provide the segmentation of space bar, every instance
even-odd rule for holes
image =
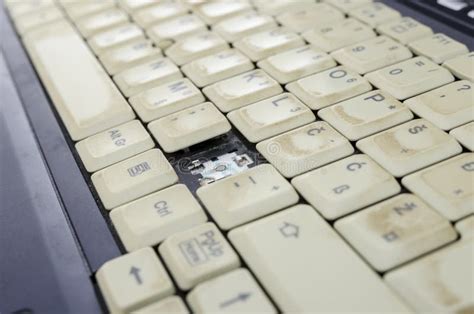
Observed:
[[[133,111],[82,39],[67,21],[61,20],[30,32],[23,38],[27,50],[44,85],[72,139],[79,140],[135,118]]]
[[[358,312],[363,313],[406,313],[410,311],[390,290],[376,273],[372,271],[309,205],[299,205],[281,212],[235,229],[229,233],[230,240],[267,291],[284,313],[325,313],[329,312],[352,313]]]

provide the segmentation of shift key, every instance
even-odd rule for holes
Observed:
[[[411,312],[389,289],[375,272],[371,270],[313,209],[307,205],[298,205],[289,209],[233,230],[229,234],[230,240],[266,290],[283,312],[301,313],[354,312],[369,313],[389,313]]]

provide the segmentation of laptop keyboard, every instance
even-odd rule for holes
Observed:
[[[113,313],[312,312],[414,312],[471,313],[474,309],[473,267],[474,231],[474,53],[459,42],[391,8],[368,0],[282,1],[198,1],[108,0],[98,1],[40,0],[32,2],[7,0],[9,13],[71,139],[104,209],[124,249],[124,255],[102,265],[95,277],[108,309]],[[236,143],[247,149],[230,149],[216,156],[209,153],[217,143],[231,147]]]

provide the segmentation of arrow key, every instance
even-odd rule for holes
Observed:
[[[247,269],[237,269],[233,271],[199,285],[187,295],[187,300],[193,312],[198,313],[223,313],[227,312],[240,313],[276,313],[275,309]]]
[[[115,313],[123,313],[132,311],[142,307],[150,303],[170,295],[175,291],[172,283],[162,264],[155,253],[151,248],[147,247],[122,256],[107,262],[98,270],[96,277],[99,287],[103,295],[110,312]]]

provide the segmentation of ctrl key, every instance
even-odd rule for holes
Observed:
[[[238,256],[221,233],[213,223],[205,223],[180,233],[176,233],[165,240],[159,247],[159,253],[163,258],[179,287],[183,290],[188,290],[201,282],[212,278],[239,267],[240,263]]]
[[[97,282],[105,300],[109,310],[112,313],[126,313],[140,308],[159,299],[166,297],[174,293],[174,287],[169,276],[152,248],[147,247],[109,261],[104,264],[98,271],[96,275]]]

